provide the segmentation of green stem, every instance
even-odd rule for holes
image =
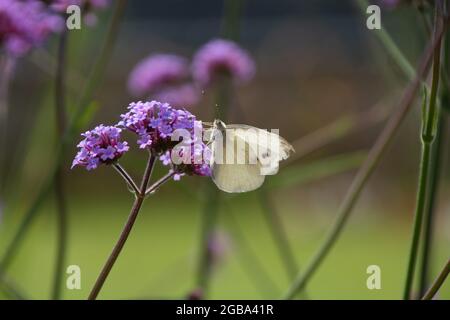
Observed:
[[[63,171],[60,165],[55,176],[54,187],[57,210],[57,239],[56,243],[57,247],[57,252],[55,260],[55,266],[53,282],[52,298],[59,301],[61,294],[61,287],[64,270],[64,266],[67,244],[67,214],[66,197]],[[63,135],[66,129],[66,107],[65,103],[66,97],[65,85],[66,81],[66,69],[67,43],[68,32],[63,32],[60,37],[58,52],[58,58],[55,85],[55,115],[57,131],[57,137]]]
[[[53,185],[56,174],[59,167],[64,160],[63,155],[67,147],[72,141],[77,123],[81,119],[89,104],[92,94],[99,83],[100,78],[103,73],[114,44],[118,28],[127,0],[118,0],[115,6],[110,25],[107,32],[107,36],[99,57],[90,75],[86,86],[78,107],[62,139],[55,156],[55,164],[49,175],[48,179],[44,183],[20,224],[10,243],[7,247],[3,256],[0,262],[0,272],[6,272],[11,263],[14,258],[16,252],[40,208],[43,204],[50,193],[53,189]]]
[[[422,151],[417,196],[413,232],[411,243],[407,273],[403,297],[404,300],[408,300],[411,296],[411,292],[413,284],[414,274],[419,246],[420,234],[421,234],[423,218],[426,204],[429,183],[429,179],[431,156],[431,149],[435,138],[436,122],[436,115],[439,111],[436,102],[439,83],[440,71],[441,41],[441,37],[437,38],[438,26],[440,20],[438,6],[436,6],[435,29],[434,28],[435,39],[437,39],[437,45],[433,55],[433,73],[430,99],[428,108],[425,110],[422,122],[423,127],[421,136],[422,142]]]
[[[432,43],[425,52],[415,78],[406,89],[396,111],[391,117],[369,153],[366,160],[358,171],[338,211],[336,220],[326,238],[303,272],[299,274],[289,289],[284,296],[285,299],[293,299],[306,285],[336,242],[348,219],[350,214],[366,183],[373,172],[401,124],[405,118],[413,103],[417,91],[423,79],[427,73],[428,68],[434,52],[438,45],[437,41],[432,41]],[[443,30],[437,33],[437,39],[442,38]]]
[[[439,179],[441,171],[441,164],[443,149],[444,134],[446,127],[446,122],[445,115],[441,114],[438,119],[436,139],[432,149],[430,169],[430,182],[428,200],[426,205],[423,230],[423,242],[422,255],[420,261],[420,278],[419,280],[420,296],[424,295],[428,285],[429,281],[430,258],[432,243],[432,233],[434,217],[436,209],[437,193],[439,183]]]
[[[436,140],[433,147],[432,163],[430,187],[430,192],[424,220],[423,237],[423,245],[420,270],[420,278],[419,282],[420,296],[424,295],[430,280],[430,265],[432,246],[432,233],[436,208],[435,204],[436,202],[439,179],[441,173],[442,159],[446,138],[445,134],[447,130],[447,113],[450,108],[450,90],[448,80],[448,76],[450,73],[449,67],[450,51],[450,37],[447,32],[445,39],[444,51],[441,72],[441,113],[438,120]]]
[[[220,202],[220,193],[211,181],[205,184],[206,201],[203,208],[201,229],[199,258],[197,270],[197,279],[196,284],[198,289],[202,290],[202,294],[206,296],[206,291],[208,287],[211,272],[211,268],[209,254],[209,241],[214,232],[219,210]],[[229,38],[236,41],[239,35],[239,25],[243,10],[244,4],[244,0],[224,0],[222,31],[222,36]],[[219,86],[217,90],[215,117],[225,121],[230,111],[230,101],[232,88],[230,79],[226,77],[219,82]]]
[[[422,300],[431,300],[435,295],[438,291],[445,281],[447,277],[450,272],[450,258],[430,288],[423,297]]]

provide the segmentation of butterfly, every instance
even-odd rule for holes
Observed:
[[[279,162],[288,158],[294,149],[289,143],[276,132],[270,132],[266,130],[242,124],[226,124],[220,120],[215,120],[205,132],[212,154],[210,162],[212,174],[212,180],[220,190],[230,193],[242,193],[258,189],[263,184],[266,175],[272,175],[278,173]]]

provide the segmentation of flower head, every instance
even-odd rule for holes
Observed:
[[[244,83],[248,81],[253,77],[255,70],[254,62],[247,52],[241,48],[234,42],[227,40],[218,39],[211,41],[198,50],[193,59],[192,68],[193,77],[200,85],[204,87],[212,84],[219,75],[223,74],[231,76],[235,83]]]
[[[133,96],[140,97],[149,96],[157,92],[173,85],[179,84],[186,80],[189,76],[189,68],[188,61],[184,58],[176,55],[168,54],[155,54],[148,57],[136,65],[129,76],[128,85],[129,90]]]
[[[150,149],[159,156],[160,161],[165,165],[170,165],[171,169],[175,171],[174,179],[179,180],[183,174],[193,175],[210,176],[210,170],[209,166],[210,156],[210,149],[202,142],[202,134],[203,130],[201,122],[197,121],[195,116],[186,110],[173,108],[168,104],[155,101],[149,102],[140,102],[132,103],[128,106],[129,111],[121,116],[121,120],[118,125],[125,128],[138,135],[137,143],[141,149]]]
[[[72,168],[76,166],[84,166],[88,171],[96,168],[101,164],[110,164],[118,160],[123,154],[129,150],[128,143],[124,141],[121,141],[121,129],[114,126],[108,126],[100,125],[95,128],[82,134],[84,138],[78,145],[79,150],[72,164]]]
[[[43,43],[51,33],[61,31],[63,27],[64,23],[61,17],[50,12],[44,4],[36,0],[21,1],[15,0],[0,0],[0,48],[2,48],[9,54],[16,57],[27,53],[30,49]]]
[[[164,89],[154,94],[153,97],[155,99],[163,102],[168,103],[172,106],[176,107],[180,107],[184,106],[188,107],[196,105],[199,102],[200,98],[199,90],[195,86],[191,84],[181,84],[183,85],[174,86]]]

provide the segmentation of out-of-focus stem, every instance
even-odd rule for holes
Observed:
[[[450,272],[450,258],[430,288],[423,297],[422,300],[431,300],[435,295],[438,291],[445,281],[447,277]]]
[[[62,167],[58,165],[54,183],[55,196],[57,211],[57,251],[55,261],[55,265],[53,282],[52,299],[56,300],[60,299],[62,280],[64,272],[64,263],[66,254],[67,242],[67,212],[65,188],[63,171]],[[66,79],[67,37],[68,39],[68,33],[64,31],[60,37],[58,51],[57,66],[55,82],[55,104],[56,134],[58,138],[63,135],[66,129],[66,91],[65,87]]]
[[[413,282],[418,250],[423,218],[426,207],[427,196],[429,185],[429,181],[431,154],[431,150],[436,134],[436,122],[439,109],[436,103],[439,84],[440,73],[441,41],[442,37],[437,37],[438,29],[438,25],[442,23],[438,8],[436,4],[436,11],[434,31],[434,39],[438,42],[433,55],[433,73],[432,78],[431,93],[429,101],[429,105],[423,113],[421,138],[422,142],[422,150],[416,206],[412,238],[404,292],[403,299],[410,299]]]
[[[388,52],[394,60],[402,70],[407,77],[412,80],[415,76],[415,72],[414,68],[408,60],[403,54],[384,27],[379,30],[374,30],[375,34]],[[363,15],[366,16],[366,10],[370,3],[366,0],[356,0],[355,2],[360,9]]]
[[[56,152],[55,157],[55,163],[47,179],[43,184],[32,204],[26,213],[4,254],[0,262],[0,272],[6,272],[13,259],[16,252],[36,214],[50,193],[53,189],[53,185],[56,173],[63,160],[64,153],[67,147],[72,141],[74,135],[74,131],[79,120],[84,114],[88,106],[94,90],[98,85],[105,68],[113,47],[120,23],[127,1],[125,0],[117,0],[109,27],[107,33],[106,39],[104,43],[100,54],[90,75],[79,105],[72,118]]]
[[[220,200],[220,194],[211,181],[205,185],[205,189],[206,200],[203,208],[202,216],[198,266],[197,271],[196,289],[201,291],[203,295],[206,294],[209,282],[211,269],[209,254],[209,240],[214,231],[218,215]],[[244,0],[225,0],[223,11],[222,35],[235,41],[238,39],[240,26],[239,27],[244,5]],[[225,121],[230,111],[231,87],[231,80],[226,77],[219,83],[217,91],[215,117]]]
[[[6,160],[8,156],[7,147],[8,122],[9,104],[9,86],[14,68],[15,64],[15,60],[11,57],[7,55],[3,55],[5,56],[0,56],[0,150],[2,150],[0,157],[0,197],[5,196],[3,195],[5,184],[6,172]],[[4,204],[0,202],[0,214]],[[5,200],[0,198],[0,201]]]
[[[434,52],[438,46],[444,30],[443,28],[436,33],[436,37],[431,43],[425,52],[415,78],[406,89],[396,111],[391,117],[380,135],[371,149],[366,160],[358,171],[338,211],[336,220],[326,238],[310,262],[302,273],[300,273],[284,296],[285,299],[293,299],[306,285],[336,242],[344,227],[353,208],[369,178],[373,172],[401,124],[405,118],[413,103],[415,95],[423,79],[427,73],[428,68]]]

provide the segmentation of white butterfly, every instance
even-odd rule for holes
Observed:
[[[263,184],[266,175],[272,175],[278,172],[279,162],[288,158],[290,154],[294,149],[288,142],[276,133],[254,127],[248,125],[236,124],[226,124],[220,120],[215,120],[211,129],[206,130],[212,153],[211,161],[212,175],[212,179],[218,188],[223,191],[230,193],[239,193],[251,191],[258,188]]]

